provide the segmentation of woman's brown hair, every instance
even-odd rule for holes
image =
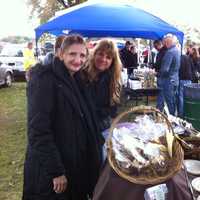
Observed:
[[[57,49],[60,49],[63,41],[64,40],[66,36],[65,35],[61,35],[57,37],[55,43],[54,49],[55,53],[59,50]]]
[[[89,57],[88,64],[87,64],[85,69],[84,69],[87,73],[88,77],[90,81],[98,80],[98,73],[99,73],[95,66],[95,57],[98,51],[99,52],[104,52],[110,56],[112,57],[112,63],[110,68],[109,69],[111,75],[111,79],[109,87],[110,89],[110,104],[112,105],[116,104],[120,102],[121,82],[121,70],[122,66],[118,50],[116,46],[113,41],[107,39],[103,39],[96,45],[94,50]]]
[[[69,35],[65,37],[61,45],[61,51],[64,52],[64,50],[68,49],[71,45],[76,44],[81,44],[86,46],[86,44],[82,36],[77,34],[71,34],[73,35]]]

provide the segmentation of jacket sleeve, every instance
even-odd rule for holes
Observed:
[[[35,152],[40,162],[44,167],[48,175],[52,176],[53,178],[65,174],[65,170],[61,160],[61,158],[54,141],[54,137],[55,133],[52,128],[55,100],[54,90],[53,85],[53,81],[48,74],[41,76],[36,73],[32,73],[31,78],[28,84],[27,92],[28,104],[28,140],[30,149]]]

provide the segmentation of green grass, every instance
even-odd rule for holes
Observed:
[[[20,200],[22,195],[23,173],[23,167],[24,159],[26,144],[26,89],[26,83],[14,83],[11,88],[0,88],[0,200]],[[129,101],[125,106],[124,104],[119,108],[119,112],[121,112],[125,109],[127,109],[130,107],[135,106],[135,102]],[[140,100],[139,104],[144,104],[144,100]]]
[[[16,83],[10,88],[0,88],[0,200],[17,200],[21,199],[22,188],[23,170],[23,165],[25,152],[26,138],[26,95],[25,93],[26,83]]]

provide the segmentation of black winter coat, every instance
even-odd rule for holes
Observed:
[[[181,55],[181,63],[179,71],[179,80],[192,80],[192,72],[193,64],[189,56],[185,55]]]
[[[38,65],[31,71],[31,79],[28,85],[27,95],[28,97],[28,144],[24,168],[24,183],[23,200],[85,200],[87,195],[91,195],[97,180],[99,174],[101,163],[101,152],[103,140],[95,120],[95,115],[80,92],[77,81],[69,75],[68,71],[64,65],[59,59],[55,59],[53,64],[45,66]],[[53,184],[52,179],[64,174],[66,175],[68,182],[67,191],[61,194],[56,194],[53,190]]]
[[[200,73],[200,58],[196,58],[198,59],[192,59],[193,64],[192,71],[192,82],[194,83],[198,83],[199,77],[198,73]]]
[[[164,56],[167,49],[164,47],[162,47],[157,54],[156,59],[156,61],[154,65],[155,70],[158,74],[159,77],[159,73],[161,66],[162,60]]]
[[[120,50],[120,58],[124,68],[136,68],[137,66],[137,54],[133,55],[132,52],[131,52],[124,47],[124,48]]]
[[[111,97],[110,90],[111,74],[111,70],[107,70],[103,72],[102,72],[98,75],[98,79],[91,82],[88,78],[87,72],[83,71],[79,79],[79,80],[83,80],[81,85],[86,85],[83,87],[87,88],[88,94],[89,92],[90,98],[88,99],[93,99],[91,103],[96,113],[97,118],[100,129],[102,131],[109,128],[111,124],[111,119],[117,116],[117,104],[111,105],[110,102],[110,95]]]

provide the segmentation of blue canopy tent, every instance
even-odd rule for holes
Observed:
[[[44,33],[49,33],[55,35],[65,34],[70,33],[78,33],[86,37],[125,37],[138,38],[151,39],[153,40],[161,38],[165,35],[169,33],[176,35],[181,45],[183,42],[183,38],[184,34],[180,31],[174,27],[157,17],[149,13],[135,7],[131,5],[120,4],[102,3],[89,3],[87,2],[82,4],[69,8],[62,12],[59,16],[55,17],[44,24],[39,26],[35,29],[36,37],[36,41]]]

